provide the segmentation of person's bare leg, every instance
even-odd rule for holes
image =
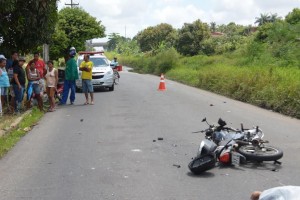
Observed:
[[[55,108],[55,99],[52,95],[52,97],[50,97],[50,108],[53,112]]]
[[[43,101],[41,95],[37,95],[38,106],[41,112],[42,110],[43,112]]]
[[[89,103],[88,98],[88,93],[85,93],[85,96],[86,100],[85,104],[88,104]]]
[[[5,105],[5,96],[3,95],[1,95],[1,99],[2,109],[3,114],[4,113]]]
[[[90,93],[91,99],[91,104],[94,104],[94,96],[92,92]]]

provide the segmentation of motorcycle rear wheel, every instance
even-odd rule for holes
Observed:
[[[239,153],[246,157],[247,160],[258,161],[275,161],[280,159],[283,155],[283,151],[280,149],[276,147],[270,146],[256,147],[252,145],[244,145],[246,146],[241,146],[238,150]]]

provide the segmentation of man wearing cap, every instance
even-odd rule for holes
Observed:
[[[65,76],[64,87],[63,91],[62,100],[60,101],[60,105],[65,105],[67,101],[69,95],[69,91],[71,90],[70,99],[70,104],[73,105],[75,100],[76,85],[76,81],[79,77],[78,74],[78,70],[77,66],[76,61],[74,58],[76,54],[76,49],[73,47],[71,47],[69,51],[69,58],[66,63]]]
[[[25,58],[21,57],[19,59],[18,65],[14,66],[13,69],[14,77],[12,81],[12,83],[15,95],[15,110],[18,115],[19,115],[22,104],[24,93],[26,80],[25,71],[23,68],[23,66],[25,62]]]

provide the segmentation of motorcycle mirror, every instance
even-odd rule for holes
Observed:
[[[205,122],[206,121],[206,117],[202,119],[202,122]]]

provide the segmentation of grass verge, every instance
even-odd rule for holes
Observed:
[[[0,158],[2,158],[8,151],[14,147],[17,142],[30,130],[31,130],[31,127],[35,125],[41,118],[44,114],[37,109],[35,108],[33,108],[32,112],[23,117],[23,119],[21,123],[16,127],[12,130],[4,135],[5,136],[0,137]]]

